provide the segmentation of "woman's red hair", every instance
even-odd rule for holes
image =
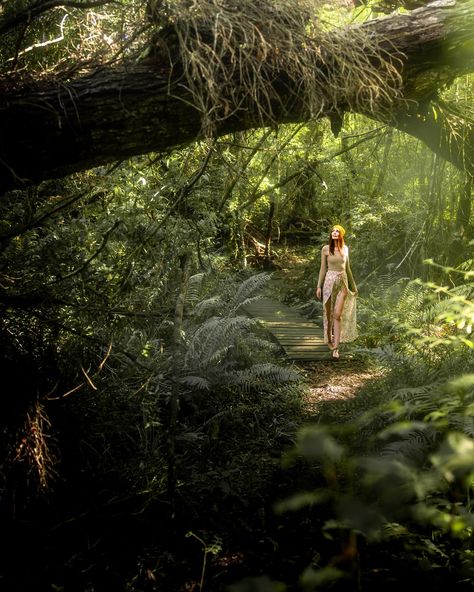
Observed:
[[[329,236],[329,249],[331,254],[334,255],[335,248],[337,247],[341,253],[343,253],[343,249],[345,245],[345,242],[341,232],[340,231],[339,237],[337,240],[333,239],[332,236],[332,231],[335,229],[333,228],[332,227]]]

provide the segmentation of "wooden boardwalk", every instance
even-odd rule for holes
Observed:
[[[261,298],[251,303],[244,308],[246,313],[250,316],[261,320],[265,328],[272,333],[283,349],[287,357],[294,360],[332,360],[331,353],[323,340],[323,329],[290,307],[269,298]]]

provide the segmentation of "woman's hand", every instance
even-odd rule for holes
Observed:
[[[321,300],[321,289],[319,286],[316,290],[316,295],[317,299]]]

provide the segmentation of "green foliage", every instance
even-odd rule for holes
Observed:
[[[434,446],[430,454],[423,454],[423,462],[416,462],[412,455],[398,447],[396,455],[370,456],[355,456],[348,447],[343,445],[341,431],[329,426],[315,426],[306,430],[296,447],[294,455],[301,455],[324,475],[325,482],[316,490],[298,494],[278,504],[277,512],[300,511],[306,507],[317,507],[326,520],[322,528],[341,541],[345,540],[348,533],[353,533],[355,548],[370,547],[372,556],[395,549],[395,541],[400,542],[395,563],[405,567],[413,563],[413,552],[429,559],[432,568],[438,567],[440,577],[459,582],[473,580],[474,572],[464,567],[470,564],[474,521],[471,511],[471,497],[474,484],[473,439],[456,432],[450,432]],[[330,565],[310,568],[303,576],[309,590],[316,589],[328,577],[353,577],[344,570],[339,573]],[[418,426],[413,423],[399,428],[398,433],[404,435]],[[325,456],[322,450],[337,450],[337,455]],[[392,425],[390,435],[395,435],[397,430]],[[373,564],[368,555],[364,563]],[[384,440],[389,434],[387,430],[381,436]]]
[[[254,417],[254,431],[260,421],[264,422],[259,438],[290,438],[294,429],[291,418],[285,420],[281,408],[297,403],[283,400],[299,377],[297,372],[274,363],[275,345],[268,341],[254,320],[236,314],[268,281],[268,274],[251,275],[241,282],[226,274],[209,273],[192,277],[190,281],[193,291],[183,329],[183,340],[179,350],[174,349],[166,329],[167,323],[137,326],[126,342],[127,359],[113,352],[108,362],[108,370],[97,385],[100,391],[74,401],[75,415],[88,418],[82,427],[85,456],[91,464],[99,464],[103,473],[117,472],[133,491],[142,495],[151,503],[165,492],[167,466],[166,447],[168,428],[168,404],[174,384],[178,384],[181,408],[177,438],[179,474],[182,488],[196,488],[203,491],[214,485],[210,475],[204,477],[197,469],[218,444],[221,452],[224,445],[234,449],[235,463],[249,451],[235,452],[236,443],[226,434],[248,429],[247,418]],[[219,294],[220,317],[213,308],[211,316],[206,318],[204,302],[217,301],[217,296],[210,295],[215,289]],[[245,486],[243,482],[234,485],[236,490]]]

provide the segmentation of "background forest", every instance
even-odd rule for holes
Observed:
[[[421,74],[421,62],[398,68],[401,57],[387,58],[363,33],[363,24],[394,18],[422,19],[427,2],[204,1],[11,0],[0,5],[0,327],[2,394],[0,401],[0,507],[5,550],[1,553],[0,588],[13,592],[191,591],[238,592],[399,590],[402,585],[423,585],[435,591],[472,589],[474,582],[473,534],[474,436],[474,220],[472,211],[474,58],[474,5],[471,0],[435,2],[433,10],[452,9],[454,31],[449,51],[465,60],[455,66],[428,47],[429,75]],[[290,362],[258,321],[245,315],[244,304],[267,293],[320,323],[323,309],[314,296],[322,248],[332,224],[344,225],[358,291],[358,341],[343,349],[341,362]],[[317,60],[324,54],[325,92],[307,82],[314,64],[304,62],[296,33],[301,24],[308,38],[322,40]],[[162,90],[141,82],[129,93],[126,75],[152,65],[167,81]],[[292,65],[304,74],[287,103],[281,98],[295,82]],[[293,50],[282,82],[279,56],[289,49]],[[179,109],[163,100],[186,88]],[[235,47],[226,35],[227,18],[239,40]],[[245,99],[234,93],[236,75],[248,93]],[[168,72],[177,45],[182,60]],[[279,76],[260,65],[278,62]],[[160,92],[156,114],[146,110]],[[199,128],[186,108],[199,111]],[[136,101],[136,120],[127,118]]]

